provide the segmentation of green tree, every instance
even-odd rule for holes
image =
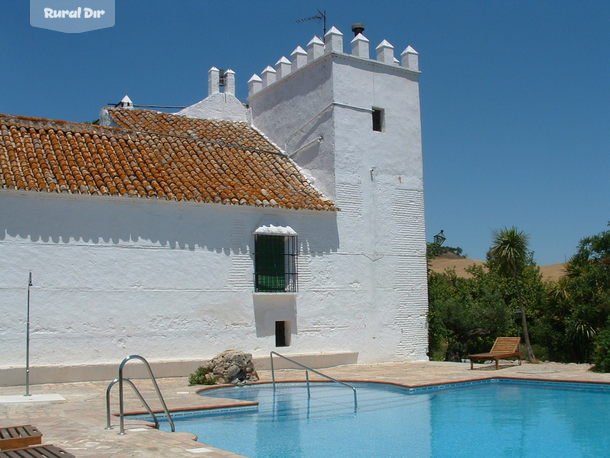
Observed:
[[[519,306],[522,320],[523,332],[529,361],[535,361],[535,356],[532,349],[530,341],[526,315],[526,307],[522,295],[522,276],[525,268],[529,265],[533,265],[533,258],[532,253],[528,248],[528,236],[514,226],[494,232],[493,242],[487,254],[487,263],[491,272],[496,272],[501,276],[511,279],[514,290],[514,298]]]
[[[598,234],[584,238],[580,242],[576,252],[567,264],[567,276],[549,285],[549,303],[544,325],[546,329],[548,344],[557,358],[569,361],[582,362],[591,360],[595,339],[606,325],[610,310],[610,231],[604,231]]]

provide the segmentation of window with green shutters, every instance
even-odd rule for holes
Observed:
[[[255,235],[255,291],[260,292],[297,292],[297,237],[293,236],[259,235]]]

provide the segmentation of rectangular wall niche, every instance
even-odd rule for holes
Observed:
[[[384,110],[380,108],[377,108],[373,107],[372,110],[372,127],[374,131],[382,132],[383,131],[384,123]]]
[[[275,342],[276,347],[285,347],[290,345],[290,321],[275,321],[275,336],[276,344]]]

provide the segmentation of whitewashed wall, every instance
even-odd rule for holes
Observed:
[[[128,198],[89,197],[28,192],[1,191],[0,196],[0,343],[0,368],[24,365],[25,313],[27,273],[33,271],[33,284],[31,300],[31,366],[117,363],[127,354],[139,353],[152,360],[205,359],[229,348],[239,348],[262,356],[275,349],[274,320],[291,320],[293,333],[287,353],[303,353],[341,351],[358,352],[360,361],[392,360],[399,333],[383,331],[394,322],[393,311],[371,306],[370,296],[373,286],[369,263],[363,256],[351,257],[341,252],[335,212],[291,211],[217,205],[206,205]],[[266,295],[253,293],[253,231],[259,224],[288,224],[299,233],[299,294]]]
[[[290,75],[250,96],[253,123],[277,144],[283,147],[307,173],[314,177],[316,186],[335,199],[341,211],[336,215],[339,243],[336,270],[331,270],[317,283],[316,293],[330,304],[348,303],[352,314],[360,323],[359,339],[366,343],[361,353],[367,360],[427,360],[427,297],[423,200],[423,183],[418,74],[396,65],[389,65],[340,53],[331,53],[321,57]],[[384,132],[372,131],[372,107],[385,109]],[[322,319],[317,328],[320,335],[325,333]],[[322,136],[322,142],[311,141]]]

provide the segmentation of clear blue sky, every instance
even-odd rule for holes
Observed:
[[[28,0],[2,0],[0,19],[0,112],[78,121],[96,120],[100,107],[128,93],[136,104],[188,105],[202,99],[207,93],[207,69],[213,65],[236,70],[238,96],[245,99],[248,78],[300,45],[305,46],[314,33],[321,34],[321,24],[315,21],[298,24],[294,20],[315,14],[317,8],[326,9],[330,25],[336,25],[349,39],[352,22],[364,22],[372,48],[385,38],[395,46],[398,55],[409,43],[420,52],[426,210],[428,238],[444,228],[448,245],[461,246],[470,257],[484,259],[494,229],[515,225],[527,233],[538,264],[562,263],[574,252],[579,239],[605,229],[610,216],[610,0],[489,0],[329,1],[316,3],[299,1],[117,0],[116,25],[112,28],[80,34],[65,34],[30,27]]]

